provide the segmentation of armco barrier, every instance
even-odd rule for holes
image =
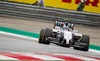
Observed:
[[[11,16],[20,17],[34,19],[34,18],[38,19],[53,20],[61,20],[65,18],[67,18],[71,19],[73,23],[77,23],[82,24],[96,26],[100,26],[100,14],[89,13],[85,12],[80,12],[74,11],[64,10],[52,8],[42,7],[30,5],[20,4],[16,3],[6,2],[0,1],[0,15],[4,15]]]

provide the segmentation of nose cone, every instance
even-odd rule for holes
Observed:
[[[69,44],[69,42],[72,38],[72,32],[68,31],[64,31],[64,39],[66,39],[66,44]]]

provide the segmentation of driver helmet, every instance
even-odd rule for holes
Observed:
[[[65,26],[68,26],[68,23],[66,21]]]

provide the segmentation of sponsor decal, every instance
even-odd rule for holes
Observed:
[[[90,4],[94,7],[98,7],[99,0],[87,0],[85,4],[85,5],[89,6]],[[68,3],[72,3],[72,0],[62,0],[62,2]],[[75,4],[79,4],[80,0],[75,0]]]
[[[45,6],[55,7],[56,8],[60,8],[72,10],[77,10],[78,6],[79,6],[80,0],[51,0],[53,1],[49,0],[44,0]],[[83,11],[89,12],[100,13],[100,0],[88,0],[85,2],[85,6]],[[51,2],[51,3],[50,4],[50,2]]]

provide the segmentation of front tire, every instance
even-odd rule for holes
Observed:
[[[40,43],[46,44],[50,44],[50,41],[46,40],[46,38],[51,37],[52,37],[52,30],[48,28],[44,29],[41,29],[40,33],[39,42]]]
[[[44,39],[44,31],[46,30],[42,29],[41,30],[40,32],[39,43],[43,43]]]
[[[84,51],[88,51],[89,49],[89,47],[90,39],[88,35],[83,35],[82,38],[81,42],[84,43],[88,44],[87,45],[87,47],[82,49]]]
[[[75,47],[74,48],[74,49],[79,50],[80,50],[80,49],[84,51],[88,51],[89,49],[89,47],[90,39],[88,35],[83,35],[81,40],[79,41],[82,43],[88,44],[83,48]]]
[[[52,37],[52,29],[46,28],[44,34],[44,39],[45,37],[44,44],[50,44],[50,41],[49,40],[45,40],[47,39],[45,38]]]

